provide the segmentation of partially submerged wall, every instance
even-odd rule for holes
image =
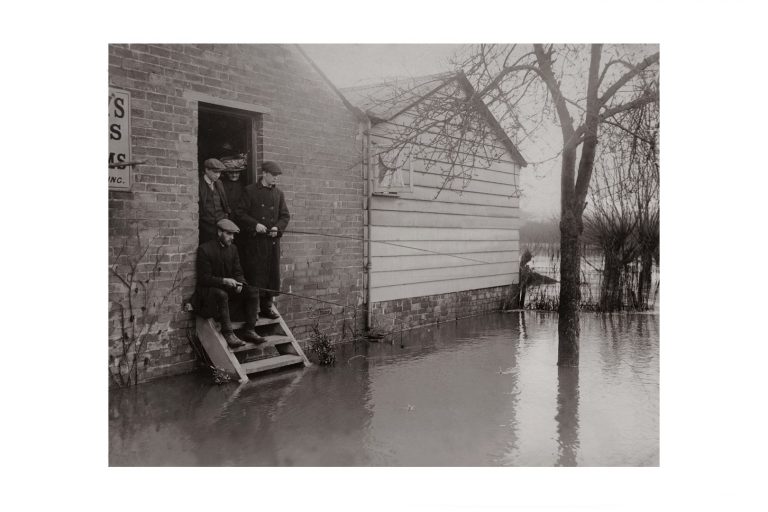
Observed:
[[[376,329],[385,332],[397,332],[401,330],[432,324],[454,321],[462,318],[499,311],[503,305],[516,295],[517,285],[501,286],[434,295],[398,299],[389,301],[374,303],[373,308],[373,316]]]

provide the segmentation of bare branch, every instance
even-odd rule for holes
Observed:
[[[636,66],[627,65],[630,67],[630,71],[617,80],[612,86],[608,88],[604,94],[600,98],[600,104],[604,105],[627,83],[633,78],[650,66],[659,62],[659,54],[658,52],[647,57],[640,63]]]

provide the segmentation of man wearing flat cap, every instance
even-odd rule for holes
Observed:
[[[204,161],[204,172],[199,181],[199,243],[202,244],[208,241],[217,239],[217,222],[222,219],[230,218],[231,209],[224,188],[219,179],[221,172],[227,168],[219,159],[210,158]]]
[[[262,166],[263,175],[258,182],[247,186],[236,211],[237,217],[243,226],[243,236],[246,275],[252,285],[260,289],[260,315],[273,319],[279,316],[272,308],[272,300],[280,286],[280,239],[288,224],[290,217],[283,193],[277,186],[278,177],[282,172],[278,164],[272,161],[265,161]]]
[[[258,319],[259,303],[259,290],[249,285],[244,275],[236,247],[232,244],[234,235],[240,231],[236,224],[228,219],[222,219],[217,222],[217,238],[201,244],[197,251],[197,282],[195,312],[205,318],[216,317],[220,320],[222,334],[230,347],[238,347],[244,345],[244,341],[234,334],[230,316],[230,306],[235,302],[242,302],[246,318],[245,327],[241,334],[244,339],[257,343],[267,341],[255,332],[255,325]]]

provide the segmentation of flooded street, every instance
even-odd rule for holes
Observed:
[[[339,348],[335,367],[314,366],[256,378],[243,385],[235,383],[217,386],[203,373],[165,379],[126,390],[109,391],[109,463],[113,466],[536,466],[657,466],[659,462],[659,315],[649,314],[581,314],[581,365],[578,370],[557,368],[557,315],[530,311],[492,314],[410,332],[390,343],[360,343]]]

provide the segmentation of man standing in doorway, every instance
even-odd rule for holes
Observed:
[[[234,235],[239,232],[239,228],[231,220],[223,219],[217,223],[217,239],[201,244],[197,251],[197,283],[195,311],[204,318],[216,317],[220,320],[222,334],[230,347],[238,347],[244,345],[243,341],[234,334],[230,316],[230,306],[233,302],[242,301],[244,306],[246,321],[242,335],[246,340],[261,344],[267,340],[255,333],[255,325],[258,320],[259,302],[259,291],[254,287],[250,286],[245,277],[240,263],[237,248],[232,244]]]
[[[246,259],[245,266],[246,277],[252,285],[260,289],[260,316],[273,319],[279,316],[272,308],[272,301],[280,285],[280,239],[288,224],[290,216],[282,191],[277,188],[278,177],[282,172],[278,164],[272,161],[265,161],[262,166],[262,176],[258,183],[247,186],[237,209],[237,216],[243,226]]]
[[[208,241],[217,239],[217,221],[230,217],[230,208],[224,188],[219,180],[221,173],[226,167],[222,162],[214,158],[210,158],[204,161],[204,173],[200,180],[199,187],[199,245]]]

